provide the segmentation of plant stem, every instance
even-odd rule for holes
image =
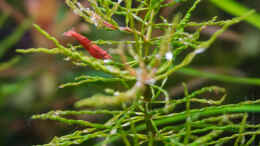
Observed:
[[[150,113],[149,112],[150,100],[150,98],[148,102],[147,100],[144,104],[144,106],[145,112],[144,110],[145,114],[144,112],[145,116],[144,114],[145,118],[145,123],[147,128],[148,140],[148,146],[153,146],[154,144],[154,140],[153,142],[154,138],[154,134],[155,135],[152,124],[151,119],[152,118]]]

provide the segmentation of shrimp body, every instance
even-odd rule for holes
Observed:
[[[66,32],[65,31],[64,35],[69,37],[73,37],[88,51],[90,55],[98,59],[108,59],[112,58],[107,52],[95,44],[94,44],[86,37],[80,34],[73,30],[70,30]]]

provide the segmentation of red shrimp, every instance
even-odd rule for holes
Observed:
[[[77,41],[78,40],[81,45],[88,51],[90,55],[98,59],[108,59],[112,58],[107,52],[95,44],[94,44],[86,37],[78,33],[72,29],[73,30],[70,30],[64,33],[64,36],[70,37],[74,37]]]

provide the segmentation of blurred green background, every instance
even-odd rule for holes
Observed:
[[[126,39],[129,37],[118,32],[99,30],[83,21],[65,6],[64,0],[0,0],[0,127],[1,131],[0,136],[0,145],[28,146],[29,145],[46,143],[54,136],[59,136],[65,133],[69,133],[79,127],[71,127],[51,121],[33,121],[29,118],[34,114],[57,109],[73,109],[74,102],[81,98],[89,97],[95,93],[102,91],[104,88],[112,85],[100,84],[85,84],[78,87],[59,89],[59,85],[73,80],[77,75],[90,74],[103,74],[88,68],[82,68],[76,67],[62,59],[60,56],[51,56],[42,54],[22,55],[15,52],[16,49],[20,49],[40,47],[53,48],[54,44],[47,40],[31,27],[34,22],[39,25],[63,43],[73,43],[73,41],[63,37],[62,33],[73,27],[86,35],[92,40],[101,39]],[[210,49],[197,57],[191,66],[201,71],[208,71],[214,74],[243,77],[260,78],[260,16],[256,14],[244,21],[233,26],[224,33],[219,38]],[[191,76],[187,70],[182,70],[170,78],[167,87],[168,91],[171,96],[181,96],[183,91],[181,84],[183,81],[187,83],[189,89],[192,90],[208,85],[217,85],[226,88],[228,92],[228,97],[226,103],[233,103],[244,100],[257,99],[260,97],[260,83],[243,84],[235,82],[227,82],[221,78],[205,78],[206,75]],[[218,20],[226,20],[242,14],[247,11],[246,7],[260,13],[260,0],[204,0],[199,6],[193,14],[192,20],[201,22],[218,15]],[[160,11],[160,15],[170,19],[178,12],[184,14],[191,5],[193,1],[189,0],[185,3],[181,3],[169,8],[165,8]],[[202,32],[202,40],[207,38],[219,28],[217,27],[207,27]],[[123,18],[115,16],[115,19],[121,24],[123,24]],[[260,119],[255,116],[251,116],[251,122],[255,122]],[[89,120],[94,120],[101,117],[85,117]],[[83,0],[82,3],[87,7],[89,1]],[[190,28],[186,31],[192,31],[196,28]],[[170,0],[165,0],[165,2],[170,2]]]

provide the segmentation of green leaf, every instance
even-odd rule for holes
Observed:
[[[156,8],[165,0],[151,0],[150,3],[150,8]]]
[[[210,0],[211,4],[212,3],[223,10],[233,15],[237,16],[241,16],[250,11],[250,9],[244,6],[233,0]],[[260,15],[259,13],[255,13],[245,18],[245,22],[246,21],[253,25],[259,29],[260,29]]]
[[[224,75],[212,73],[198,70],[190,68],[183,68],[178,71],[179,72],[188,75],[204,78],[220,81],[225,82],[234,83],[243,84],[252,85],[256,85],[260,86],[260,78],[256,78],[240,77],[236,77],[229,75]]]
[[[16,28],[16,30],[10,35],[0,42],[0,56],[1,58],[8,49],[19,41],[26,31],[27,30],[31,27],[31,20],[24,20],[24,22]]]

